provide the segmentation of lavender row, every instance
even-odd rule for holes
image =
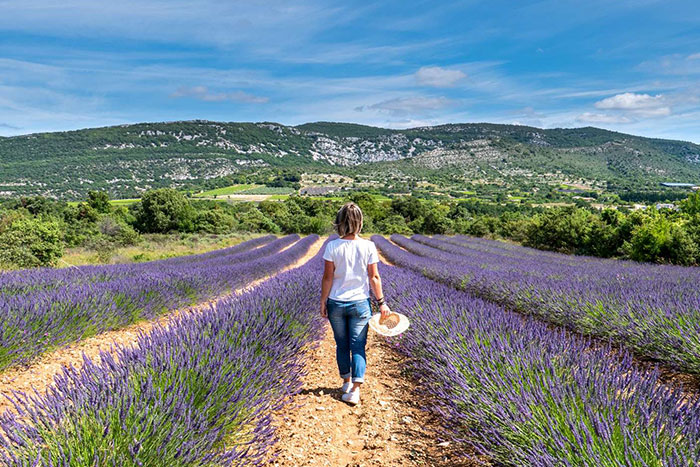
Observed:
[[[700,464],[700,406],[697,395],[689,395],[662,385],[656,372],[641,372],[628,353],[618,353],[611,357],[611,349],[604,346],[593,349],[586,340],[549,327],[536,319],[515,313],[402,268],[381,265],[385,293],[393,309],[408,315],[412,322],[411,330],[392,342],[408,357],[410,369],[429,406],[445,423],[455,441],[465,447],[469,445],[498,464],[522,466],[694,466]],[[373,237],[378,246],[394,260],[401,258],[382,237]]]
[[[673,266],[649,265],[634,262],[588,261],[574,265],[541,261],[535,256],[524,256],[515,260],[437,239],[415,235],[414,240],[392,235],[392,240],[416,255],[406,252],[396,253],[397,246],[385,245],[385,252],[388,256],[400,254],[399,264],[422,271],[427,275],[446,282],[484,298],[528,314],[532,314],[558,325],[565,326],[580,333],[614,341],[639,354],[656,359],[687,372],[700,373],[700,286],[700,275],[696,269]]]
[[[90,265],[57,269],[53,268],[42,268],[11,271],[0,273],[0,294],[5,295],[17,294],[44,289],[53,289],[70,285],[77,284],[112,280],[131,275],[136,271],[143,273],[155,268],[161,268],[163,264],[171,264],[194,263],[208,260],[217,257],[229,257],[250,251],[269,244],[277,238],[273,234],[249,240],[230,247],[196,255],[189,255],[141,263],[117,265]]]
[[[146,266],[138,265],[128,274],[120,274],[116,277],[95,282],[74,282],[62,287],[55,287],[18,294],[0,296],[0,369],[16,364],[23,364],[51,349],[105,331],[119,328],[141,319],[150,319],[167,310],[175,309],[214,297],[276,272],[280,266],[290,265],[302,257],[318,237],[312,236],[299,240],[299,235],[292,235],[272,241],[256,249],[241,248],[237,254],[211,255],[204,260],[197,258],[192,261],[173,264],[166,262]],[[279,251],[297,242],[281,253]]]
[[[7,412],[0,417],[0,457],[7,466],[146,466],[151,467],[260,465],[275,441],[270,414],[289,402],[289,396],[301,390],[303,345],[321,337],[322,323],[315,311],[319,298],[318,276],[321,261],[320,253],[304,266],[282,273],[245,293],[220,300],[204,312],[184,314],[140,337],[133,347],[119,347],[113,356],[103,353],[99,362],[87,359],[82,368],[65,369],[45,395],[17,395],[14,400],[18,414]],[[267,259],[267,269],[281,269],[290,264],[285,252]]]

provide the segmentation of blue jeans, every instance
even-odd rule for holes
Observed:
[[[351,377],[353,382],[364,382],[366,363],[365,349],[368,329],[368,323],[371,316],[371,308],[369,299],[347,302],[328,299],[327,304],[328,317],[334,334],[336,345],[336,356],[340,376],[345,379]]]

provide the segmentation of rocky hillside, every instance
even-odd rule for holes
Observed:
[[[574,129],[541,129],[523,126],[486,124],[458,124],[400,130],[392,130],[352,124],[318,122],[293,127],[272,123],[226,123],[202,121],[150,123],[0,138],[0,196],[39,194],[67,199],[82,197],[89,189],[107,189],[115,196],[132,196],[151,187],[197,185],[200,181],[265,167],[291,167],[332,172],[336,168],[378,163],[377,171],[387,167],[386,162],[399,161],[391,169],[410,166],[412,170],[436,171],[457,168],[486,181],[503,177],[529,177],[561,173],[573,178],[636,188],[652,186],[664,181],[700,183],[700,146],[685,142],[644,138],[589,127]]]

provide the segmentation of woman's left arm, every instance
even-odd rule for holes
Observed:
[[[375,298],[379,301],[383,301],[384,297],[381,279],[378,269],[378,263],[368,264],[368,271],[370,286],[374,294]],[[386,303],[382,303],[379,308],[379,309],[383,319],[390,314],[390,310]]]

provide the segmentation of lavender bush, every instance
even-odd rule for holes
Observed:
[[[661,384],[656,371],[641,372],[628,353],[612,354],[609,347],[593,347],[584,339],[550,327],[534,318],[521,315],[429,279],[415,272],[391,266],[381,266],[381,272],[386,293],[394,310],[407,314],[412,320],[411,330],[392,342],[407,356],[417,386],[427,393],[431,406],[451,430],[457,442],[470,444],[498,464],[521,466],[691,466],[700,465],[700,405],[697,394],[685,394]],[[384,253],[395,251],[379,236],[376,241]],[[442,262],[444,270],[452,268],[452,264]]]
[[[214,297],[268,275],[300,259],[317,237],[307,237],[301,240],[297,234],[277,239],[265,237],[216,252],[139,264],[79,268],[75,270],[47,270],[11,273],[0,276],[0,370],[14,364],[25,363],[47,350],[102,332],[130,324],[140,319],[149,319],[164,311],[177,308]],[[278,255],[279,250],[296,243]]]
[[[536,250],[479,239],[442,237],[432,238],[417,235],[410,239],[394,234],[391,239],[408,251],[403,251],[385,241],[377,241],[385,255],[400,265],[420,271],[429,276],[521,312],[535,315],[581,333],[611,340],[636,352],[689,372],[700,374],[700,269],[677,266],[656,265],[585,257],[575,257],[548,252],[540,254]]]
[[[287,396],[300,390],[302,346],[321,336],[322,322],[314,311],[318,302],[320,254],[305,265],[274,277],[244,294],[223,299],[204,312],[183,315],[139,338],[134,347],[118,348],[114,356],[102,353],[99,363],[87,359],[82,367],[67,369],[56,380],[56,384],[44,395],[15,395],[17,415],[7,412],[0,417],[0,455],[6,465],[135,466],[158,467],[232,465],[258,465],[275,439],[269,415],[289,401]],[[286,266],[298,246],[257,262],[258,267],[278,270]],[[308,246],[317,236],[302,239]]]

